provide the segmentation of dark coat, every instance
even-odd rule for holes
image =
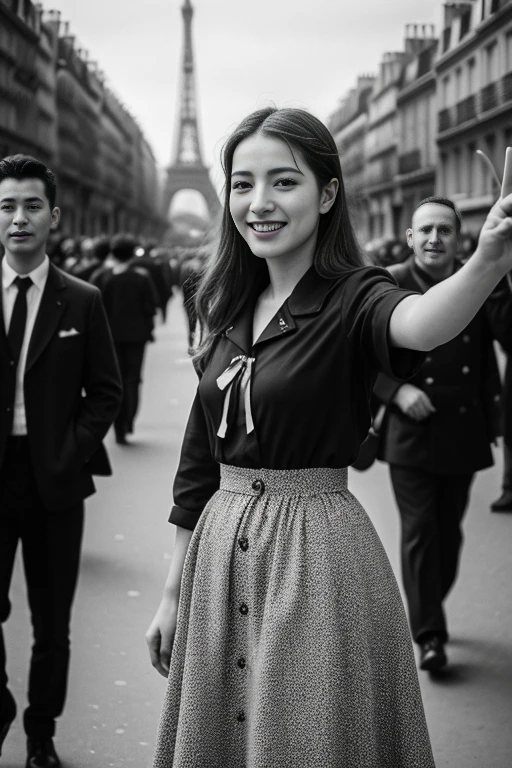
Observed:
[[[378,458],[392,464],[419,467],[439,474],[473,472],[491,465],[493,461],[490,445],[501,432],[501,383],[492,339],[500,341],[508,337],[512,314],[511,292],[501,283],[465,329],[451,341],[429,352],[422,367],[409,383],[426,392],[436,409],[434,414],[420,422],[406,416],[392,401],[402,382],[383,374],[379,374],[373,392],[378,401],[389,405],[384,423]],[[388,269],[401,287],[423,293],[429,289],[432,283],[424,272],[416,267],[412,257],[404,263],[392,266]]]
[[[113,338],[115,343],[132,343],[143,344],[152,339],[157,299],[149,276],[146,271],[135,266],[131,266],[124,271],[119,273],[111,272],[109,276],[105,278],[101,286],[102,295]]]
[[[81,280],[67,275],[51,264],[29,345],[24,381],[24,391],[28,438],[37,486],[42,500],[48,509],[55,510],[71,506],[95,491],[91,474],[111,474],[110,464],[102,441],[117,413],[121,397],[121,384],[113,344],[99,290]],[[7,439],[12,429],[15,376],[3,322],[2,295],[0,290],[0,467],[4,458]],[[76,334],[65,334],[74,328]]]

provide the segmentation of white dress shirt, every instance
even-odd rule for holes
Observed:
[[[46,255],[43,263],[23,277],[30,277],[33,283],[27,291],[27,317],[24,336],[16,374],[16,381],[13,424],[11,434],[16,435],[27,435],[27,430],[24,397],[24,389],[23,384],[28,348],[49,270],[49,259]],[[19,276],[8,264],[5,256],[2,260],[2,287],[3,317],[6,334],[8,333],[11,318],[18,290],[13,281]]]

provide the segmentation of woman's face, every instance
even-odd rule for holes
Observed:
[[[284,256],[304,259],[312,261],[315,248],[320,214],[327,212],[333,204],[339,182],[334,179],[320,191],[315,176],[298,151],[294,151],[296,162],[286,142],[257,133],[242,141],[236,148],[233,156],[230,199],[230,211],[235,225],[255,256],[272,259]]]

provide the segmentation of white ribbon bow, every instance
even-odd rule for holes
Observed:
[[[234,380],[241,372],[241,381],[240,385],[244,402],[246,427],[247,434],[250,434],[254,429],[254,425],[251,410],[250,397],[252,366],[256,358],[251,358],[244,355],[240,355],[233,358],[227,368],[216,380],[218,386],[221,391],[226,390],[224,400],[223,410],[221,422],[217,432],[217,436],[224,438],[226,434],[228,425],[227,419],[230,401]]]

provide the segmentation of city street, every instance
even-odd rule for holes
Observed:
[[[180,297],[173,298],[166,326],[157,327],[156,342],[148,347],[142,405],[136,431],[129,446],[116,446],[111,432],[106,440],[115,476],[97,480],[98,493],[88,500],[82,566],[73,619],[71,672],[66,710],[58,725],[56,746],[65,768],[149,768],[165,682],[151,666],[144,635],[159,602],[173,546],[173,529],[167,522],[172,483],[184,426],[197,381],[186,352],[186,333]],[[512,764],[512,619],[511,602],[512,564],[512,515],[489,514],[489,502],[498,495],[501,464],[500,451],[495,452],[497,465],[477,477],[465,526],[466,540],[459,580],[447,604],[451,639],[448,649],[450,668],[444,676],[434,679],[421,672],[421,683],[437,768],[509,768]],[[25,699],[30,633],[22,570],[18,561],[11,591],[13,609],[6,631],[10,685],[18,703],[18,716],[6,739],[0,766],[24,768],[25,746],[21,720]],[[398,517],[385,466],[379,463],[366,473],[350,472],[349,487],[362,502],[380,534],[398,577]]]

